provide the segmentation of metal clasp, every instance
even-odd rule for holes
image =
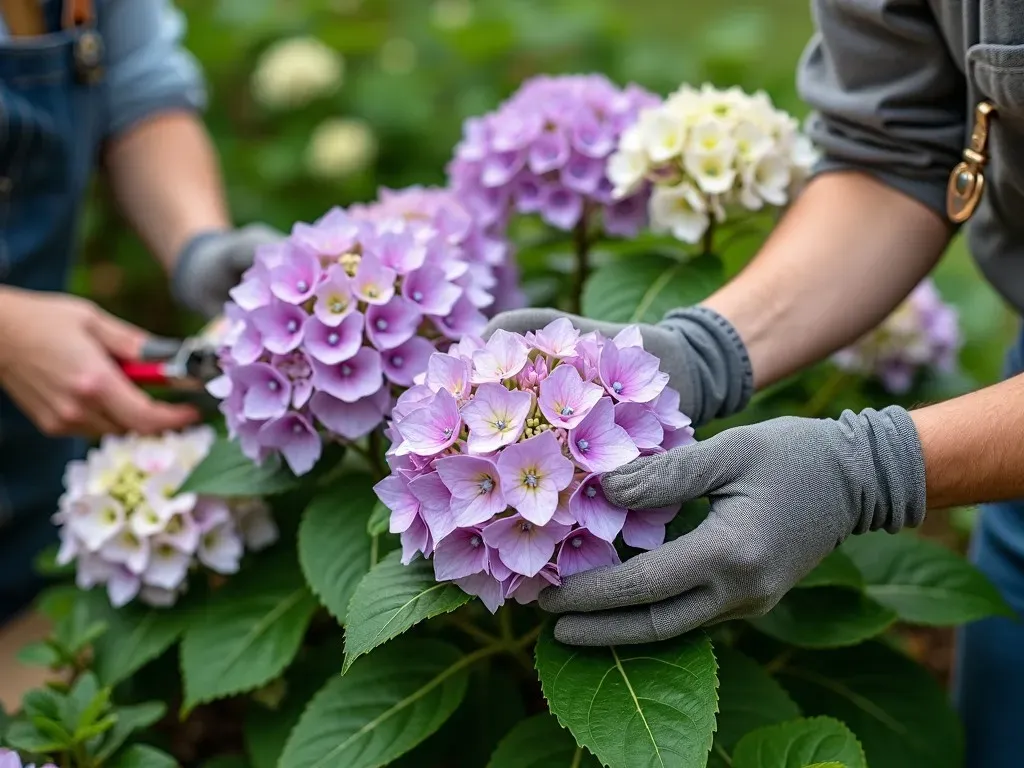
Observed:
[[[946,205],[948,218],[955,223],[963,223],[973,215],[981,199],[985,183],[983,168],[988,163],[987,146],[990,129],[990,119],[995,113],[995,108],[990,102],[982,101],[976,106],[973,126],[969,146],[963,150],[963,160],[955,166],[950,175],[947,186]]]

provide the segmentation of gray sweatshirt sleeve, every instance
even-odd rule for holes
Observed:
[[[945,216],[945,187],[949,172],[959,160],[967,129],[966,80],[954,61],[927,0],[811,0],[817,31],[802,57],[798,77],[798,91],[814,111],[807,126],[812,137],[824,154],[816,171],[862,170]]]

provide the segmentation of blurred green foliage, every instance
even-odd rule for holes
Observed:
[[[187,44],[204,66],[211,95],[207,121],[220,153],[232,209],[238,222],[261,220],[286,229],[296,220],[311,220],[333,206],[373,198],[378,187],[440,183],[463,119],[491,109],[526,77],[538,73],[601,71],[620,82],[633,81],[664,94],[686,81],[767,89],[779,106],[801,116],[806,112],[794,89],[794,68],[812,30],[807,0],[725,0],[715,3],[638,0],[178,0],[189,22]],[[86,252],[74,286],[117,313],[160,333],[181,334],[197,324],[172,306],[160,272],[133,235],[124,228],[100,188],[92,200],[85,223]],[[963,355],[966,377],[934,393],[939,396],[997,378],[1003,350],[1013,330],[1011,319],[958,244],[940,268],[936,279],[944,295],[959,306],[967,341]],[[262,55],[275,42],[295,36],[314,36],[344,57],[344,71],[340,88],[296,109],[267,109],[254,97],[250,82]],[[356,173],[328,178],[311,173],[307,161],[310,138],[326,118],[364,120],[377,139],[376,162]]]

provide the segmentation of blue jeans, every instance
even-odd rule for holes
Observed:
[[[1021,768],[1024,764],[1024,500],[983,506],[978,526],[972,541],[970,555],[972,562],[994,583],[1017,614],[1017,620],[995,618],[979,621],[961,628],[958,637],[954,689],[956,705],[964,722],[967,747],[966,768]],[[1024,370],[1024,333],[1020,341],[1009,356],[1007,374],[1014,375]]]

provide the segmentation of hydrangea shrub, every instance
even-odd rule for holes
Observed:
[[[444,188],[381,190],[377,199],[297,225],[280,245],[261,250],[225,308],[230,332],[221,354],[223,375],[209,386],[226,421],[226,437],[202,428],[156,438],[110,438],[69,469],[56,520],[62,544],[55,563],[76,567],[78,588],[57,585],[39,604],[55,624],[50,638],[25,650],[23,659],[51,668],[58,681],[25,697],[22,713],[0,724],[1,768],[50,763],[71,768],[272,768],[608,766],[612,768],[803,768],[807,766],[960,768],[964,745],[945,691],[884,635],[895,623],[950,626],[1010,611],[990,583],[959,556],[920,538],[882,534],[851,537],[764,617],[732,621],[643,647],[571,648],[557,643],[536,596],[583,572],[627,560],[701,525],[705,504],[644,511],[615,508],[601,493],[601,475],[642,455],[680,447],[698,438],[637,329],[674,307],[699,301],[719,287],[747,213],[788,204],[814,156],[794,122],[761,94],[686,87],[665,99],[594,76],[534,77],[495,111],[467,123]],[[819,370],[760,395],[743,418],[754,419],[858,404],[869,374],[917,391],[918,369],[942,370],[956,353],[956,319],[929,288],[921,288],[883,327],[838,358],[848,390],[819,387]],[[579,333],[565,317],[522,336],[501,331],[480,339],[488,315],[523,302],[539,285],[549,287],[547,303],[627,326],[615,339]],[[258,79],[269,103],[306,102],[327,87],[308,67],[323,51],[271,52]],[[301,92],[287,94],[275,69],[304,68]],[[538,217],[556,237],[541,244],[527,239]],[[939,590],[943,601],[913,597]]]

